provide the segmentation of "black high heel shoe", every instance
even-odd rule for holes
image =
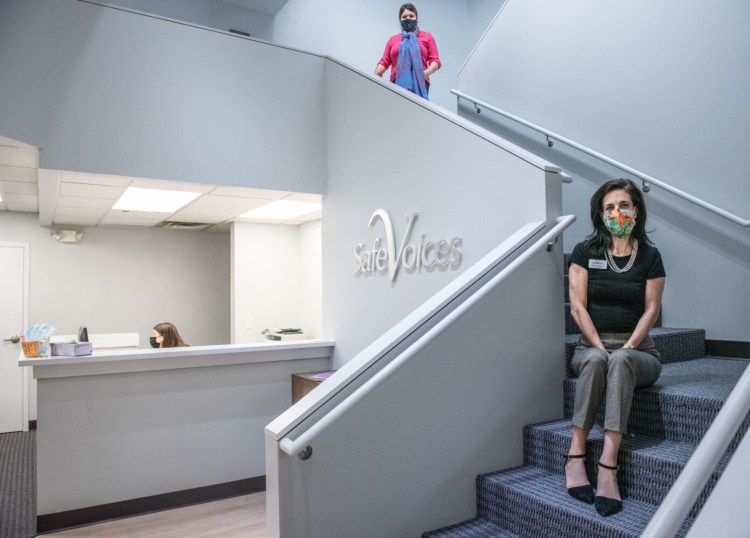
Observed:
[[[616,514],[622,510],[622,501],[601,496],[596,496],[594,500],[595,507],[597,511],[601,516],[606,517]],[[616,471],[620,468],[617,466],[609,466],[598,462],[599,466],[605,469]]]
[[[594,495],[594,488],[589,484],[586,485],[567,488],[569,494],[576,499],[588,504],[593,504],[595,500]],[[586,454],[581,454],[577,455],[564,455],[565,465],[572,459],[584,458]]]

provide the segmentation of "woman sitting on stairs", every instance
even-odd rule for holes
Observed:
[[[582,333],[570,365],[578,378],[574,405],[572,442],[565,463],[566,486],[571,496],[594,506],[603,517],[620,512],[622,505],[617,480],[617,461],[622,435],[626,430],[632,402],[634,389],[655,384],[661,372],[659,354],[649,333],[659,314],[665,281],[665,272],[659,252],[648,239],[645,229],[647,214],[642,194],[636,185],[629,179],[616,179],[604,183],[591,198],[590,211],[594,232],[575,247],[570,257],[569,282],[571,313]],[[586,442],[603,398],[605,405],[603,451],[598,463],[597,489],[596,494],[588,479],[585,468]]]

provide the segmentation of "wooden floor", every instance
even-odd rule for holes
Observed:
[[[230,538],[234,537],[253,538],[266,538],[265,491],[254,494],[172,510],[112,521],[94,525],[44,535],[42,536],[115,538],[124,537],[183,538]]]

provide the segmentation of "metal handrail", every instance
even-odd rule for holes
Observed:
[[[675,536],[716,467],[732,439],[750,410],[750,367],[747,367],[684,468],[655,513],[640,538],[658,538]]]
[[[479,107],[487,109],[541,133],[547,137],[548,145],[551,147],[555,141],[559,141],[584,153],[629,173],[643,181],[644,190],[648,191],[648,185],[654,185],[681,198],[743,227],[750,227],[750,219],[745,219],[688,193],[674,187],[662,181],[606,156],[578,143],[538,125],[472,97],[458,90],[452,89],[451,92],[458,97],[470,101]]]
[[[431,328],[407,349],[360,386],[350,395],[307,430],[294,440],[286,437],[279,442],[280,449],[288,455],[310,454],[306,449],[310,443],[367,395],[380,385],[428,344],[439,334],[461,317],[468,310],[495,287],[520,267],[534,254],[539,250],[546,248],[577,219],[574,215],[559,217],[555,226],[542,236],[531,246],[479,289]]]

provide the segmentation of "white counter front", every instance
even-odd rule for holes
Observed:
[[[19,366],[32,367],[37,383],[37,516],[42,516],[263,476],[265,472],[264,427],[291,405],[291,373],[328,370],[334,342],[319,340],[297,341],[95,353],[91,356],[20,359]]]

